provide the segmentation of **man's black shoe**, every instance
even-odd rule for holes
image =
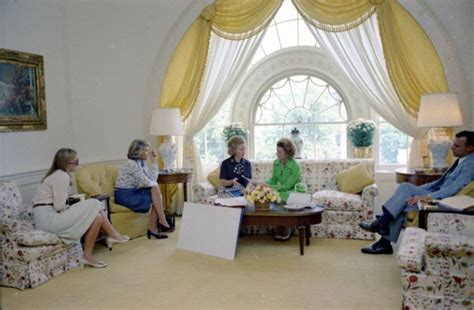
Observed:
[[[375,243],[370,246],[361,249],[361,252],[367,254],[393,254],[393,250],[391,245],[382,245],[378,242]]]
[[[381,225],[377,220],[370,223],[359,223],[359,226],[363,229],[370,232],[378,233],[381,235],[389,235],[390,233],[389,227],[385,225]]]

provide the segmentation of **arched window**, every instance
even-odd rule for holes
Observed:
[[[306,75],[293,75],[282,79],[271,85],[265,92],[255,107],[253,123],[255,158],[260,159],[275,159],[275,145],[279,138],[289,136],[292,129],[297,128],[304,141],[304,148],[303,157],[317,159],[323,159],[346,158],[347,149],[346,134],[347,113],[343,99],[337,90],[327,82],[317,77]]]

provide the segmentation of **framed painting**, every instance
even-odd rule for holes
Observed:
[[[0,132],[43,130],[47,129],[47,123],[45,93],[44,71],[43,56],[23,52],[4,49],[0,49]]]

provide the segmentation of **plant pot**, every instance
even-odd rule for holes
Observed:
[[[370,147],[354,147],[353,149],[355,158],[362,158],[360,159],[367,158],[372,158],[372,148]]]
[[[265,211],[270,209],[270,203],[269,201],[267,202],[262,203],[258,201],[257,200],[254,204],[255,208],[255,211]]]

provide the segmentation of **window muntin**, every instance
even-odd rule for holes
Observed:
[[[261,98],[255,109],[253,125],[255,153],[255,159],[275,159],[275,145],[279,138],[290,136],[291,130],[296,127],[304,141],[304,158],[323,159],[346,158],[347,150],[347,141],[346,132],[347,114],[344,102],[336,89],[322,79],[307,75],[293,75],[280,80],[270,86]]]
[[[262,40],[261,44],[253,58],[251,63],[254,64],[268,55],[276,51],[286,48],[296,46],[319,46],[301,16],[297,11],[291,1],[283,1],[281,8],[270,23]]]

